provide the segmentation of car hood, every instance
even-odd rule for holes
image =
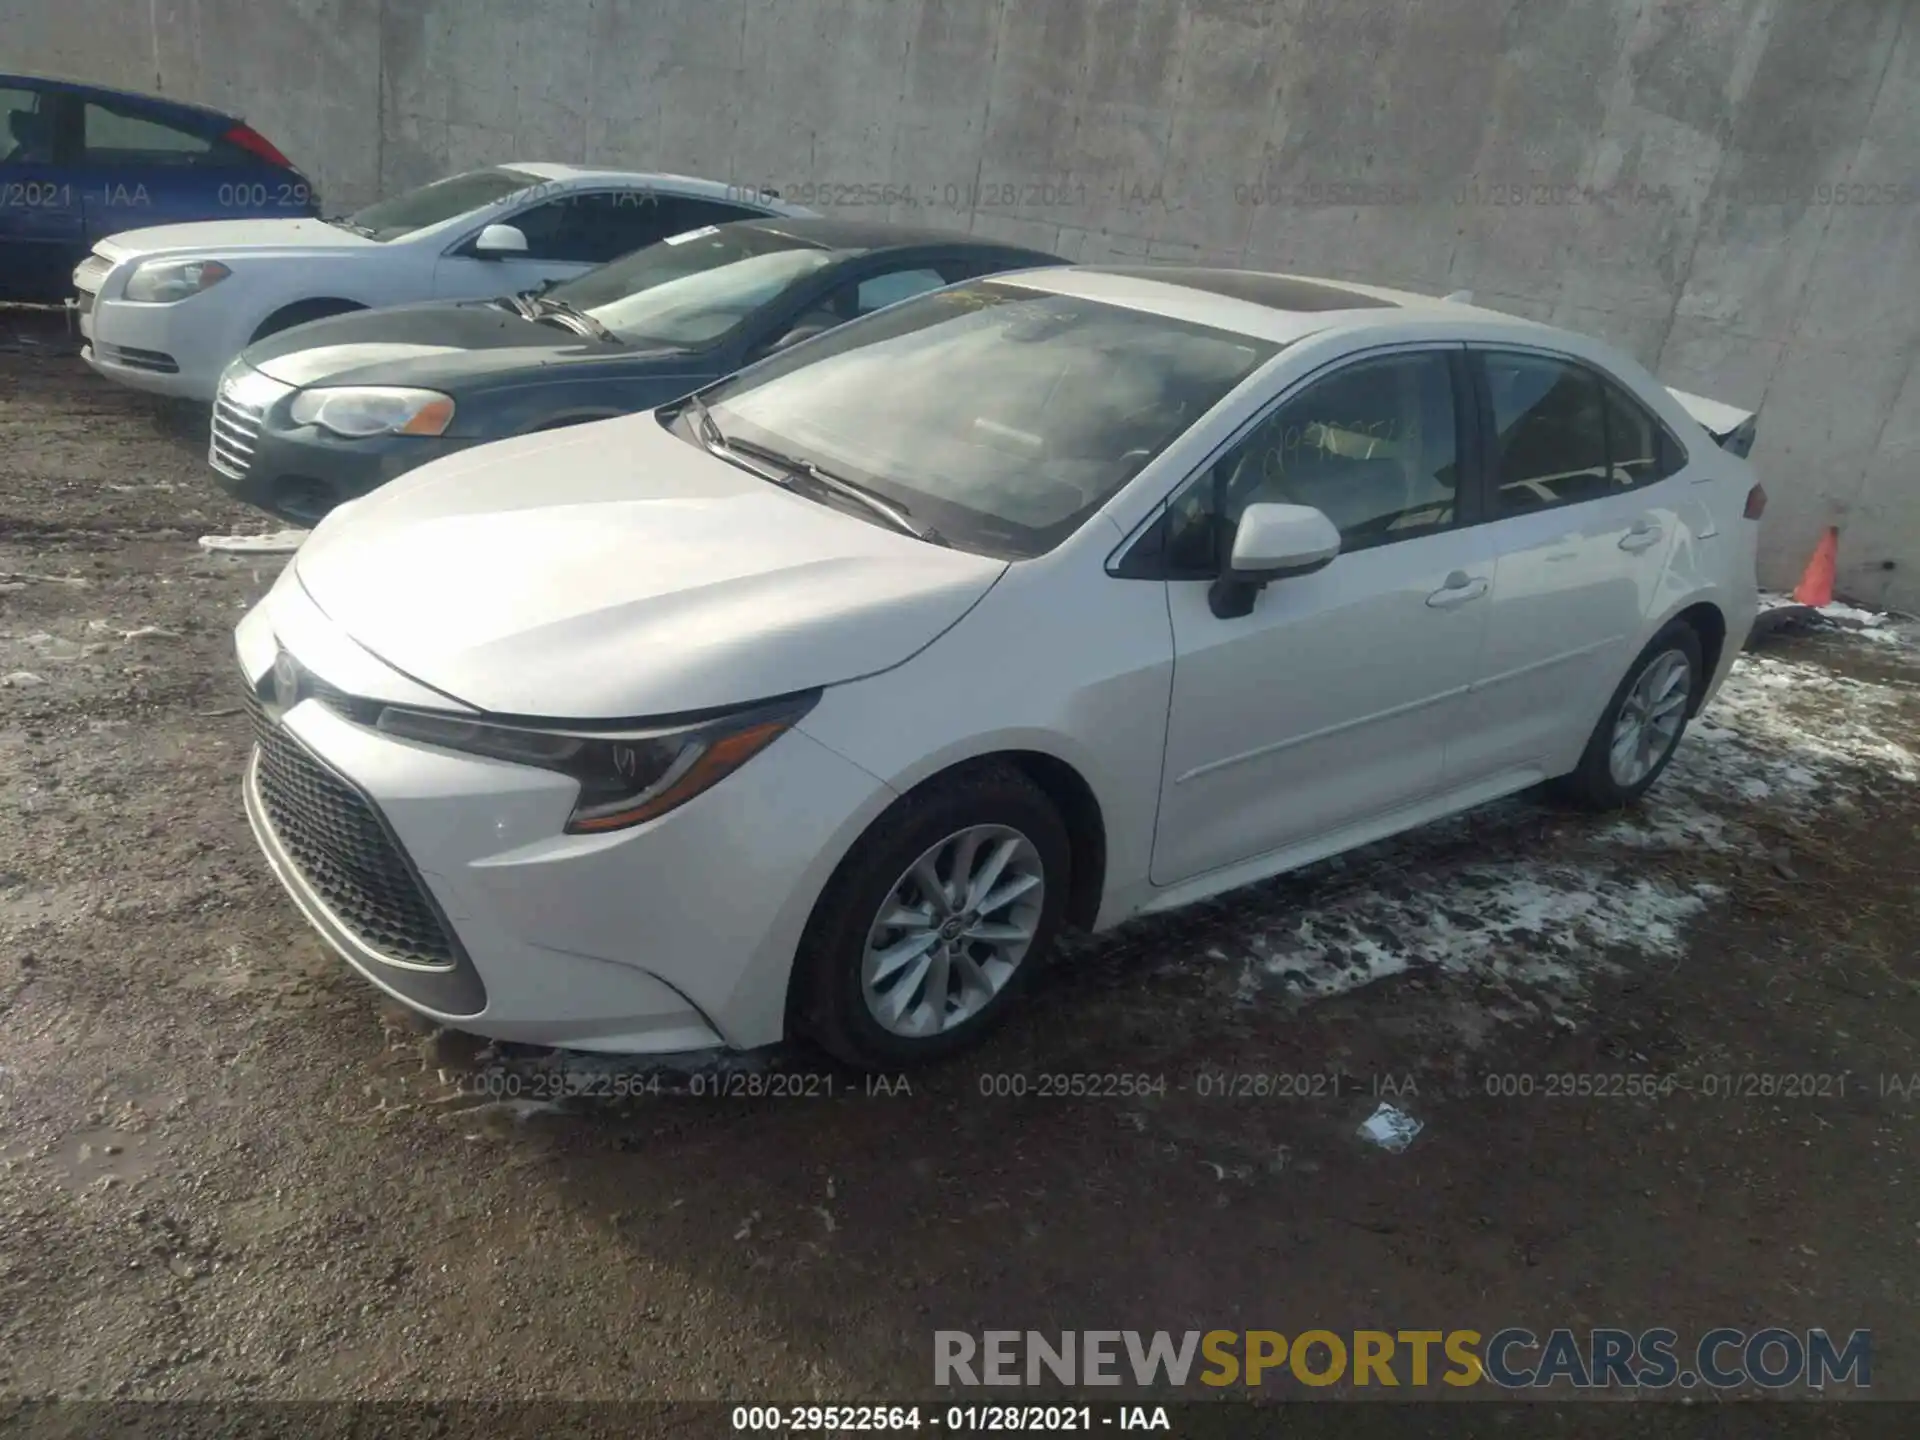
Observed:
[[[641,349],[581,336],[553,324],[528,321],[489,302],[435,302],[344,314],[309,323],[261,340],[244,352],[245,362],[274,379],[293,386],[328,384],[449,385],[463,378],[525,368],[607,361],[647,368],[657,361],[672,369],[687,353],[676,349]]]
[[[491,444],[425,465],[333,514],[296,553],[296,575],[315,603],[359,644],[414,679],[477,709],[497,714],[577,720],[627,719],[717,709],[858,678],[907,660],[959,620],[1005,571],[1007,562],[929,544],[796,495],[683,442],[647,413]]]
[[[95,245],[96,252],[115,261],[170,252],[230,251],[237,249],[287,250],[335,250],[375,248],[379,242],[313,218],[264,219],[203,221],[116,232]]]

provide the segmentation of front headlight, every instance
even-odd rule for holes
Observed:
[[[386,433],[427,436],[443,435],[454,417],[455,404],[451,397],[434,391],[402,387],[341,387],[306,389],[295,397],[289,411],[294,423],[317,425],[344,437],[363,437]]]
[[[209,289],[231,275],[231,269],[220,262],[211,260],[154,260],[140,263],[129,276],[124,292],[124,299],[138,302],[173,303]]]
[[[687,725],[617,732],[518,726],[398,707],[384,708],[377,721],[378,729],[395,737],[490,758],[552,770],[575,779],[581,788],[565,828],[568,833],[598,833],[635,826],[679,807],[736,770],[789,729],[813,706],[818,691]]]

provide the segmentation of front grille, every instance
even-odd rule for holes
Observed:
[[[268,713],[258,694],[249,690],[246,698],[256,737],[258,795],[273,832],[306,886],[362,945],[384,959],[411,966],[454,967],[458,953],[452,936],[381,816],[364,795],[321,763]],[[305,676],[301,695],[329,700],[311,676]]]
[[[260,431],[269,408],[296,389],[266,376],[238,359],[224,373],[219,384],[210,426],[208,460],[214,469],[232,478],[243,479],[251,468]]]
[[[262,417],[261,411],[242,405],[224,388],[214,404],[210,429],[208,460],[214,469],[235,479],[245,478],[251,464]]]
[[[146,370],[156,373],[173,374],[178,373],[179,367],[175,358],[166,353],[132,347],[102,344],[97,347],[103,359],[132,368]]]

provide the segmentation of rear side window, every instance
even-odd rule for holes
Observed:
[[[155,118],[132,107],[118,107],[90,100],[83,107],[84,155],[89,164],[180,165],[194,167],[235,163],[235,156],[216,137]]]
[[[1627,392],[1613,383],[1602,381],[1605,398],[1609,457],[1617,482],[1630,482],[1634,487],[1655,483],[1677,473],[1687,463],[1684,450],[1663,424]]]
[[[1486,353],[1482,358],[1494,427],[1492,519],[1601,498],[1617,488],[1609,477],[1605,408],[1600,379],[1585,367],[1545,357],[1513,353]]]

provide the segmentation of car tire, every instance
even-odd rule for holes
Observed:
[[[1552,784],[1555,795],[1581,808],[1599,811],[1619,809],[1637,802],[1657,781],[1675,754],[1704,683],[1702,647],[1696,630],[1678,620],[1661,630],[1639,655],[1610,698],[1575,769]],[[1658,722],[1664,713],[1672,715],[1672,728]]]
[[[874,822],[843,860],[817,903],[795,958],[793,1027],[845,1062],[865,1070],[897,1069],[935,1061],[976,1044],[1004,1019],[1052,949],[1070,889],[1071,846],[1065,822],[1047,794],[1012,765],[988,762],[941,776],[903,797]],[[943,911],[914,872],[931,855],[934,881],[947,888]],[[969,862],[969,893],[955,883],[955,869]],[[942,1002],[936,1012],[931,986],[943,980]],[[1009,904],[993,905],[999,895],[1017,893]],[[1024,929],[1031,936],[1023,944],[1013,937]],[[912,916],[910,924],[882,924]]]

